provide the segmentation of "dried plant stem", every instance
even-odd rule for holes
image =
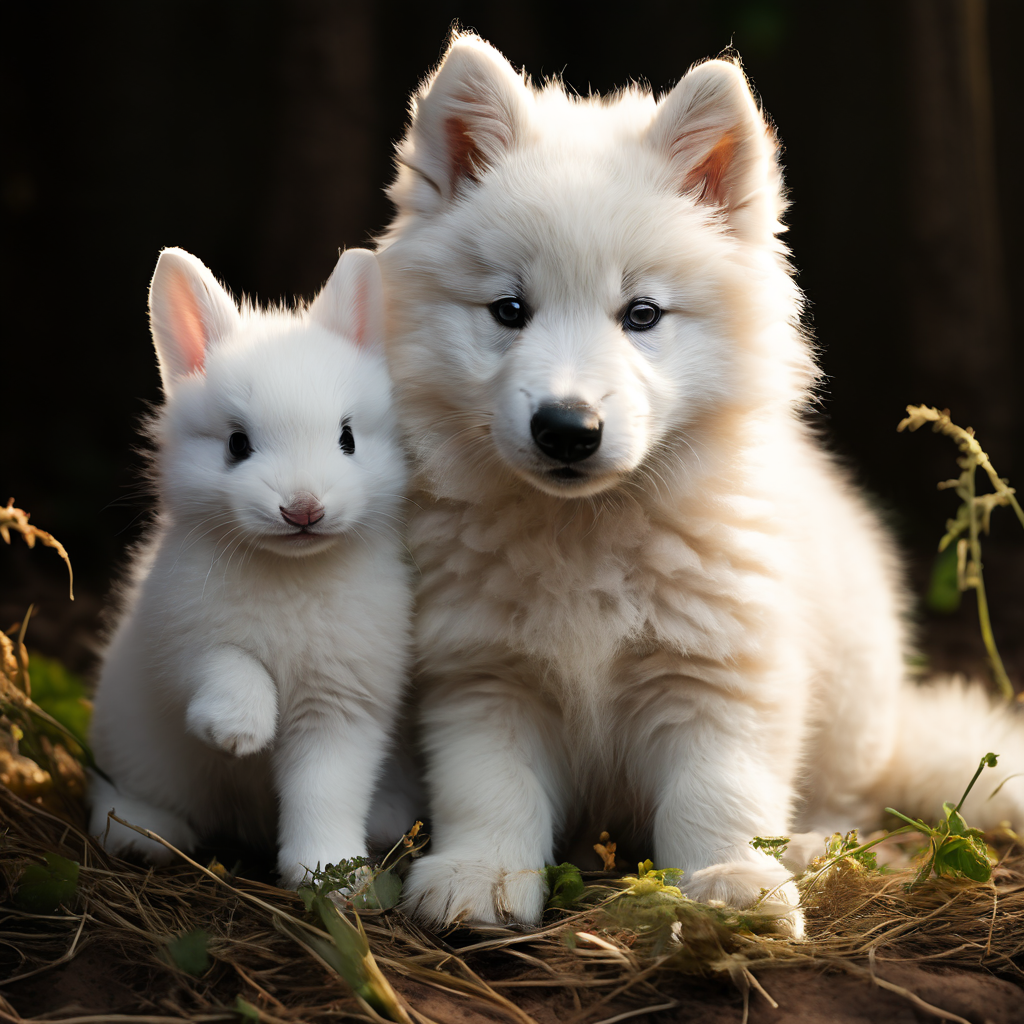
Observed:
[[[988,456],[976,439],[972,428],[963,428],[952,422],[948,411],[925,406],[907,406],[907,417],[898,424],[898,432],[906,429],[915,430],[927,423],[931,423],[933,430],[954,439],[963,454],[958,462],[962,470],[960,478],[939,483],[940,489],[954,488],[963,502],[955,519],[948,521],[947,531],[939,546],[940,552],[967,530],[970,562],[964,567],[962,547],[958,548],[958,582],[961,590],[973,588],[976,592],[980,628],[995,682],[1006,701],[1014,700],[1014,690],[998,650],[992,629],[983,575],[980,535],[983,529],[987,534],[992,509],[998,505],[1010,505],[1024,527],[1024,512],[1007,481],[998,476]],[[977,495],[975,474],[978,466],[985,470],[994,492],[981,496]]]

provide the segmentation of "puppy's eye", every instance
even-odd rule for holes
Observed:
[[[236,431],[230,435],[228,443],[228,450],[230,458],[234,461],[241,461],[249,457],[253,451],[249,438],[244,432]]]
[[[349,425],[345,424],[342,428],[339,442],[341,450],[348,455],[354,454],[355,450],[355,444],[353,431]]]
[[[499,324],[514,329],[520,329],[525,326],[529,317],[529,312],[525,303],[517,297],[512,296],[501,298],[490,304],[488,308],[492,315]]]
[[[649,299],[641,298],[632,301],[627,308],[623,318],[623,324],[627,329],[637,331],[647,330],[657,324],[660,319],[662,310],[656,303]]]

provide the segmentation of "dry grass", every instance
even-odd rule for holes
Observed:
[[[606,884],[591,890],[594,905],[583,913],[550,912],[550,923],[531,934],[502,929],[437,937],[419,928],[399,911],[362,912],[361,919],[378,966],[399,992],[401,1012],[417,1024],[430,1022],[416,1005],[423,985],[519,1024],[535,1024],[524,1006],[535,1005],[539,989],[575,1008],[570,1024],[607,1021],[626,1013],[677,1006],[682,984],[688,975],[731,979],[747,997],[753,991],[766,999],[777,981],[777,971],[811,964],[866,975],[905,960],[986,969],[1024,981],[1024,851],[1008,849],[989,884],[933,879],[909,894],[903,886],[914,875],[868,873],[853,866],[832,871],[815,886],[807,908],[810,938],[800,943],[737,928],[737,918],[683,904],[657,922]],[[152,869],[111,858],[76,824],[0,788],[0,961],[11,969],[5,985],[64,964],[94,943],[123,973],[130,972],[140,993],[133,1020],[241,1020],[321,1022],[342,1019],[381,1020],[314,951],[328,938],[295,894],[259,882],[225,876],[182,857],[175,867]],[[13,908],[10,898],[25,864],[53,852],[81,864],[76,898],[53,914],[35,915]],[[177,936],[201,929],[209,935],[210,964],[199,976],[187,975],[173,965],[167,944]],[[72,1006],[47,1021],[111,1020]],[[876,976],[876,983],[917,1002],[920,1009],[943,1013]],[[23,1021],[11,1004],[0,997],[0,1021]]]

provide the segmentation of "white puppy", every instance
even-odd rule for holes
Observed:
[[[166,400],[152,424],[159,509],[153,534],[136,556],[123,614],[106,654],[96,697],[91,739],[98,764],[114,781],[93,780],[91,831],[105,833],[110,810],[186,849],[215,831],[265,843],[278,836],[278,865],[284,884],[296,885],[306,868],[367,853],[367,818],[407,678],[411,587],[400,528],[406,469],[395,433],[387,373],[380,345],[383,309],[379,268],[372,252],[349,250],[308,310],[239,308],[202,263],[179,248],[162,252],[150,288],[150,313]],[[112,822],[106,844],[114,852],[137,850],[158,861],[169,855],[165,849]],[[398,835],[411,821],[400,820],[375,824]]]
[[[715,60],[696,67],[661,101],[636,86],[610,98],[568,96],[557,81],[536,90],[482,39],[461,35],[416,96],[391,195],[399,210],[379,252],[389,296],[388,355],[417,464],[410,545],[422,573],[417,621],[418,671],[434,828],[432,852],[413,866],[408,903],[426,921],[538,921],[545,897],[539,870],[574,833],[633,832],[658,866],[684,868],[689,894],[749,906],[769,889],[787,930],[800,934],[796,890],[782,864],[750,847],[751,837],[872,823],[891,793],[906,812],[932,815],[957,796],[987,749],[1006,754],[1006,775],[1024,762],[1021,725],[992,712],[984,699],[947,686],[938,705],[904,687],[903,598],[890,543],[875,519],[800,420],[816,370],[798,321],[801,303],[778,235],[783,204],[775,141],[738,66]],[[1022,816],[1022,780],[1013,780],[993,802],[966,808],[980,824]]]

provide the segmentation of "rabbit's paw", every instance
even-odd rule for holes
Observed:
[[[186,726],[189,732],[209,745],[237,757],[244,757],[264,749],[271,744],[276,734],[277,718],[277,704],[254,694],[252,699],[243,701],[233,700],[229,694],[214,694],[204,691],[197,695],[189,704],[186,715]]]

